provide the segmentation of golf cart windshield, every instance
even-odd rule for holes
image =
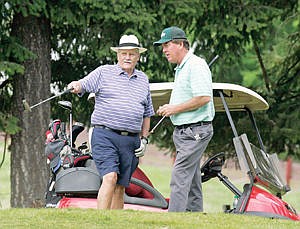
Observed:
[[[261,185],[268,189],[273,193],[282,195],[289,190],[281,175],[278,159],[276,154],[269,155],[265,151],[264,146],[253,116],[253,112],[267,110],[269,107],[268,103],[257,93],[249,89],[239,85],[226,83],[213,83],[214,104],[216,112],[226,112],[229,121],[234,134],[233,140],[240,166],[243,171],[249,175],[251,181]],[[246,134],[239,136],[231,117],[231,111],[247,111],[248,113],[257,135],[260,147],[258,147],[248,141]],[[173,82],[168,82],[166,83],[151,83],[150,86],[152,100],[156,112],[159,106],[170,102],[169,100],[173,86]]]
[[[288,191],[290,190],[282,176],[282,172],[280,170],[279,161],[277,155],[275,154],[270,155],[261,149],[249,142],[246,134],[242,134],[242,135],[233,139],[234,144],[240,165],[242,170],[247,173],[254,183],[258,184],[264,187],[274,194],[282,196]]]

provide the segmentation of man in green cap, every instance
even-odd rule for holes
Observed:
[[[176,149],[176,158],[173,169],[170,186],[171,190],[169,206],[169,212],[198,211],[203,212],[203,202],[200,163],[203,154],[207,146],[213,135],[213,128],[212,123],[215,113],[213,101],[212,79],[210,70],[205,60],[195,55],[189,50],[190,46],[184,31],[177,27],[173,26],[163,30],[161,34],[161,40],[154,42],[154,46],[162,46],[162,50],[168,61],[177,65],[175,69],[175,79],[173,88],[169,103],[159,107],[157,114],[169,117],[175,127],[173,134],[173,139]]]

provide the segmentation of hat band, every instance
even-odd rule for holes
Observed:
[[[118,45],[120,46],[118,47],[125,47],[130,46],[139,48],[140,46],[134,43],[123,43]]]
[[[173,37],[172,40],[177,39],[182,39],[187,40],[187,38],[183,37]]]

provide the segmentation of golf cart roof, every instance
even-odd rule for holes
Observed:
[[[213,83],[214,99],[215,110],[218,112],[224,111],[224,106],[219,95],[218,91],[223,91],[228,107],[231,111],[238,111],[243,110],[246,108],[252,111],[267,110],[269,107],[268,103],[258,94],[250,89],[239,85],[227,83]],[[169,103],[171,92],[173,88],[174,82],[165,82],[163,83],[150,83],[150,87],[153,105],[156,112],[159,106],[164,104]]]

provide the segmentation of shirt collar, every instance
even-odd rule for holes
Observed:
[[[128,75],[127,72],[124,71],[119,64],[116,64],[117,70],[118,71],[118,75],[123,75],[124,74]],[[133,76],[137,77],[137,73],[135,68],[133,71],[133,74],[130,76],[133,77]]]
[[[174,70],[177,71],[175,70],[182,69],[184,65],[193,54],[194,53],[190,50],[185,56],[181,62],[180,65],[177,65]]]

